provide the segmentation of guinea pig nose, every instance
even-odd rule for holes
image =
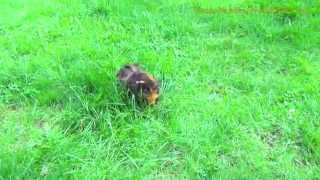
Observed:
[[[152,105],[155,104],[155,99],[149,97],[147,100],[148,100],[148,104]]]
[[[153,102],[149,102],[149,105],[154,105],[155,103],[155,101],[151,101]]]
[[[147,98],[148,104],[151,105],[155,104],[157,99],[157,96],[152,95],[148,97]]]

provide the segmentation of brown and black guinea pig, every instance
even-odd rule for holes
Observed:
[[[151,75],[141,69],[138,64],[128,64],[126,65],[125,65],[118,71],[117,76],[118,80],[120,81],[121,85],[134,95],[134,96],[140,100],[142,100],[147,101],[149,105],[152,105],[156,103],[159,96],[159,88],[157,80]]]

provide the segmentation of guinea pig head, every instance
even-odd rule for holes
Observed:
[[[133,80],[136,86],[136,89],[139,95],[143,97],[143,98],[147,100],[148,104],[153,105],[151,104],[155,104],[159,96],[159,89],[157,81],[150,75],[149,75],[145,73],[137,73],[132,76],[132,80]]]

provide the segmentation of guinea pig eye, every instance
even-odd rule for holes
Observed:
[[[144,93],[148,93],[149,91],[149,89],[148,88],[144,88],[143,91]]]

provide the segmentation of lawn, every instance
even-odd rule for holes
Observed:
[[[287,1],[269,0],[221,0],[217,1],[203,0],[162,0],[156,1],[134,0],[0,0],[0,179],[58,179],[191,179],[320,179],[320,2],[316,0],[291,0]],[[131,99],[127,98],[118,86],[115,75],[118,69],[125,63],[138,63],[159,79],[161,86],[161,98],[155,107],[140,107]]]

